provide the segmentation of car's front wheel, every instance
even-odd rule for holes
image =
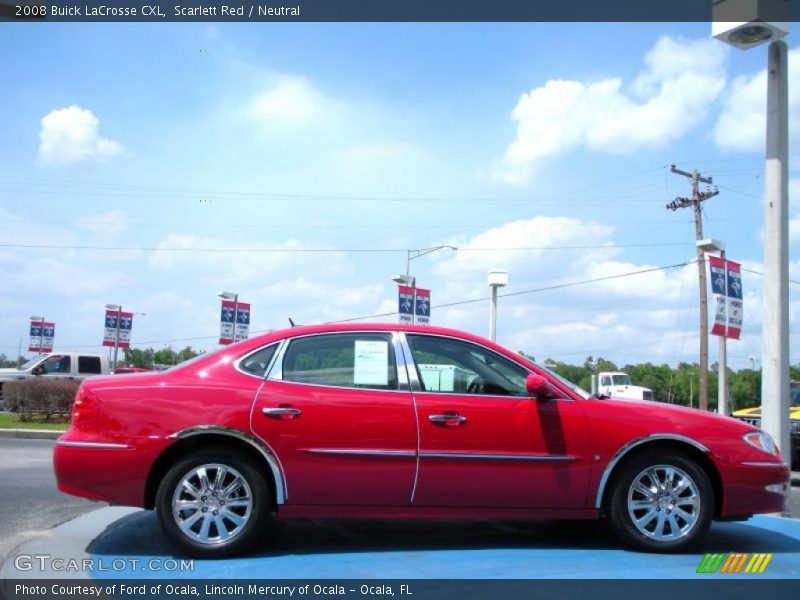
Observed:
[[[162,530],[174,545],[186,554],[207,558],[223,557],[241,553],[261,537],[268,522],[271,504],[271,494],[262,474],[251,460],[226,449],[209,449],[186,456],[172,467],[163,478],[156,495],[156,509]]]
[[[643,452],[621,466],[621,470],[614,478],[606,506],[606,511],[613,530],[624,543],[636,549],[648,551],[673,552],[684,550],[702,539],[707,532],[713,516],[714,504],[713,488],[705,471],[687,456],[679,452]]]

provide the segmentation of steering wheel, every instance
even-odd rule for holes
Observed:
[[[476,376],[469,384],[467,389],[467,393],[482,393],[485,385],[485,381],[480,376]]]

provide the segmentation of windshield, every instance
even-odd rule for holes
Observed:
[[[631,385],[630,377],[624,374],[622,375],[613,375],[612,377],[613,385],[627,386]]]
[[[563,384],[583,398],[588,399],[591,395],[582,388],[559,375],[553,371],[537,363],[537,367],[545,372],[550,376]]]
[[[19,365],[18,370],[22,371],[30,369],[38,363],[42,361],[42,357],[40,356],[29,360],[20,366]]]

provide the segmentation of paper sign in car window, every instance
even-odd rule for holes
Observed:
[[[387,341],[355,340],[354,385],[388,385],[388,354],[389,350]]]

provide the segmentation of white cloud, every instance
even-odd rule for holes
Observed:
[[[680,138],[704,118],[710,105],[724,88],[725,47],[712,40],[688,40],[662,37],[645,57],[646,68],[626,90],[621,78],[610,78],[595,82],[585,82],[570,80],[551,80],[523,95],[510,115],[517,124],[517,135],[495,167],[494,174],[497,179],[514,184],[526,183],[541,160],[565,153],[579,146],[586,146],[594,150],[625,155],[641,148],[655,147]]]
[[[89,231],[101,237],[114,237],[119,235],[127,229],[129,225],[131,217],[125,210],[113,210],[101,214],[91,215],[74,220],[75,227]]]
[[[250,110],[251,116],[258,121],[266,125],[283,125],[288,124],[299,125],[307,123],[313,120],[324,118],[335,106],[335,102],[327,98],[312,85],[304,76],[282,76],[275,78],[273,85],[257,94],[251,101]]]
[[[66,108],[51,111],[41,121],[39,158],[42,163],[52,165],[66,165],[88,160],[105,160],[123,152],[123,146],[114,140],[101,137],[98,132],[99,120],[90,110],[73,105]]]
[[[734,80],[725,96],[722,112],[714,128],[714,141],[721,150],[745,152],[756,151],[763,152],[765,147],[767,80],[766,69],[752,76],[740,76]],[[800,132],[800,93],[797,88],[800,84],[800,48],[788,51],[789,104],[789,133],[795,140]]]

